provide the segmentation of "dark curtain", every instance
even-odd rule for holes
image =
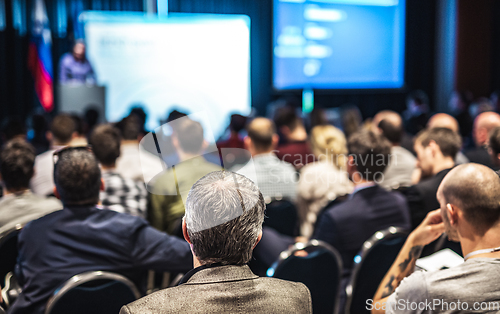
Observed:
[[[370,116],[379,110],[389,108],[399,111],[404,110],[406,93],[411,89],[424,89],[432,99],[434,82],[434,49],[436,4],[434,0],[407,0],[406,59],[406,88],[386,91],[376,90],[352,91],[316,91],[316,106],[323,107],[339,106],[348,103],[359,105],[364,117]],[[252,104],[260,114],[264,114],[268,103],[286,94],[274,90],[272,86],[272,20],[273,0],[169,0],[169,10],[173,12],[200,13],[245,14],[251,18],[251,70]],[[1,100],[0,113],[2,117],[15,114],[26,116],[36,108],[32,78],[26,68],[26,56],[28,36],[20,36],[13,30],[11,12],[12,0],[6,0],[7,29],[0,32],[0,84]],[[71,16],[71,3],[81,3],[84,10],[124,10],[141,11],[143,7],[143,0],[66,0],[67,14]],[[67,36],[59,39],[53,31],[53,58],[55,67],[61,55],[70,49],[72,34],[72,22],[68,21]],[[54,24],[57,10],[55,7],[57,0],[46,1],[49,18]],[[300,99],[300,92],[290,93]],[[31,1],[27,0],[27,9],[31,8]]]

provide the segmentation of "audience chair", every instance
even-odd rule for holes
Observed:
[[[268,270],[267,275],[281,279],[304,283],[309,289],[311,293],[313,310],[314,313],[338,313],[339,299],[341,287],[342,267],[342,263],[340,255],[334,248],[323,242],[318,240],[311,240],[307,244],[301,243],[297,243],[290,249],[281,253],[277,262]]]
[[[13,228],[4,232],[5,233],[0,234],[0,273],[1,287],[3,288],[5,285],[5,277],[9,272],[13,272],[17,261],[18,251],[17,243],[18,241],[18,236],[24,225],[18,224]]]
[[[46,307],[45,314],[65,314],[69,313],[76,314],[86,314],[90,313],[97,314],[118,313],[122,306],[134,301],[140,297],[139,291],[131,281],[124,277],[114,273],[99,271],[92,271],[73,276],[54,292],[53,296],[49,300]]]
[[[263,225],[274,229],[281,234],[294,237],[298,235],[298,219],[297,208],[290,200],[286,199],[279,199],[275,198],[267,201],[266,203],[266,207],[264,223]]]
[[[350,281],[346,289],[346,298],[345,314],[351,314],[371,313],[366,308],[366,300],[373,298],[379,285],[396,258],[408,235],[408,231],[397,227],[391,227],[385,230],[376,232],[370,239],[365,242],[359,254],[354,257],[354,266]]]

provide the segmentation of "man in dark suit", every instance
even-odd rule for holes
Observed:
[[[64,208],[43,217],[30,223],[21,231],[18,244],[19,255],[15,273],[23,290],[8,313],[40,314],[44,312],[46,302],[58,287],[74,275],[89,271],[108,271],[120,273],[139,284],[146,270],[151,269],[160,271],[183,272],[190,270],[192,261],[188,243],[184,241],[160,232],[148,225],[146,221],[140,218],[97,207],[99,199],[99,191],[103,189],[101,174],[97,161],[93,154],[84,147],[68,147],[56,153],[57,162],[54,166],[55,194],[62,202]]]
[[[418,184],[412,186],[403,192],[406,197],[410,209],[412,224],[412,229],[416,228],[423,220],[429,211],[439,208],[439,203],[436,197],[437,190],[442,180],[455,164],[455,157],[461,146],[461,139],[459,134],[447,128],[433,128],[422,131],[417,137],[415,141],[414,147],[417,154],[417,167],[421,170],[421,174],[425,179],[421,180]]]
[[[367,130],[362,130],[352,135],[348,141],[349,158],[347,168],[350,178],[355,184],[354,191],[345,202],[338,204],[326,209],[320,217],[315,229],[313,238],[327,242],[338,250],[341,255],[344,268],[344,277],[350,275],[355,255],[359,252],[364,242],[378,231],[392,226],[410,229],[410,218],[407,205],[403,196],[396,192],[390,192],[376,184],[382,180],[384,170],[389,163],[391,148],[391,144],[383,136]]]
[[[478,115],[474,121],[473,130],[473,138],[476,145],[476,148],[470,150],[465,152],[466,157],[472,162],[482,164],[491,168],[498,171],[498,167],[494,165],[491,159],[487,149],[487,144],[489,137],[489,133],[496,127],[500,127],[500,114],[493,112],[485,112]]]
[[[272,278],[261,278],[253,274],[246,264],[251,258],[253,249],[262,236],[262,227],[265,206],[263,197],[256,185],[244,176],[227,171],[217,171],[208,174],[196,182],[191,189],[187,198],[185,215],[182,225],[184,237],[191,245],[195,268],[184,276],[179,286],[162,290],[123,307],[120,314],[187,313],[312,313],[312,306],[309,290],[303,284],[290,282]]]

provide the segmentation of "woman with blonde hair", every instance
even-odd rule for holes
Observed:
[[[313,230],[319,211],[330,202],[341,196],[351,193],[353,189],[353,184],[349,179],[346,171],[347,153],[346,139],[342,131],[331,125],[321,125],[313,128],[311,132],[310,141],[312,149],[317,161],[313,163],[308,164],[302,168],[298,185],[297,198],[297,203],[300,221],[300,231],[301,235],[308,238],[312,236]]]

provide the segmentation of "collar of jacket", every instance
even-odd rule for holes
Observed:
[[[204,265],[196,268],[188,272],[182,279],[179,284],[201,284],[216,283],[234,281],[248,280],[258,278],[258,276],[253,273],[247,265],[237,266],[239,265],[221,265],[219,262],[214,264]]]

